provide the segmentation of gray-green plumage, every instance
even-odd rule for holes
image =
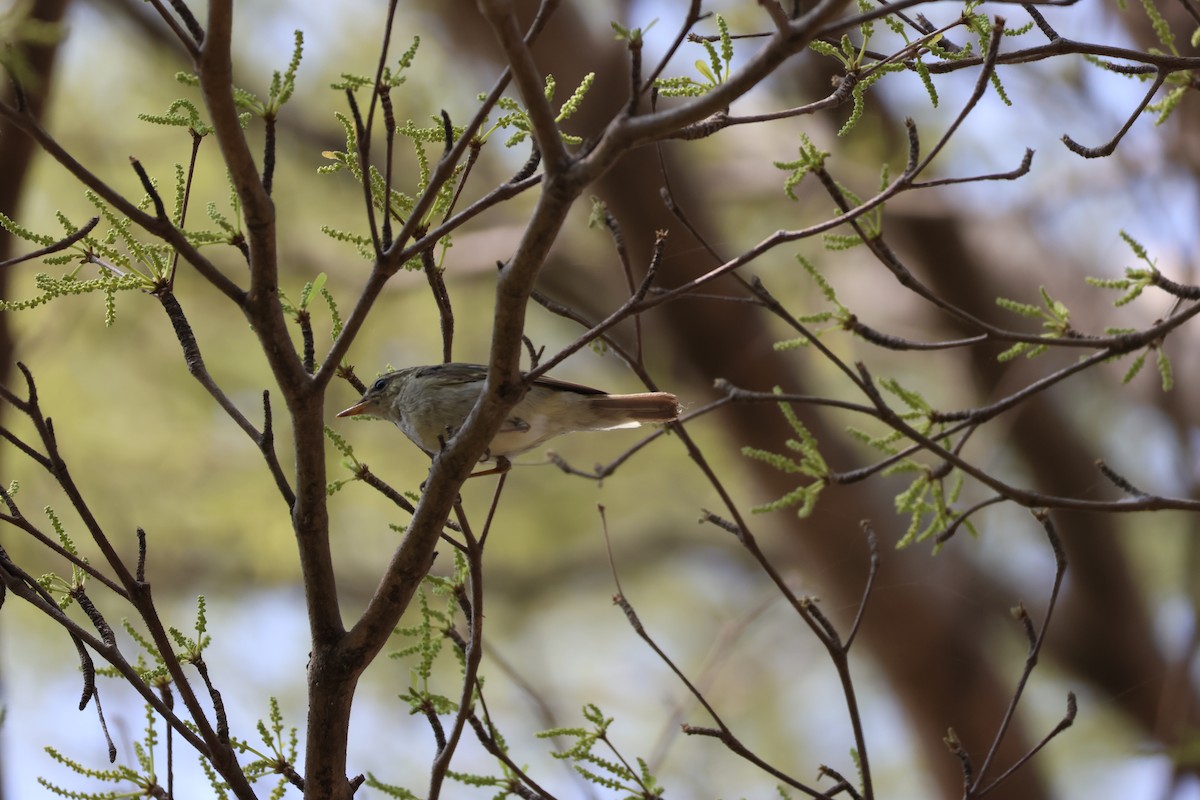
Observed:
[[[571,432],[635,427],[644,423],[666,423],[678,418],[679,406],[676,396],[663,392],[611,395],[597,389],[541,376],[536,379],[497,432],[482,460],[505,458],[529,451],[552,437]],[[433,454],[457,431],[479,398],[486,376],[486,367],[474,364],[452,363],[437,365],[412,367],[388,373],[375,380],[357,404],[339,413],[339,417],[363,414],[390,420],[427,454]]]

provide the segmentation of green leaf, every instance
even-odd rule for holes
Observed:
[[[1161,377],[1163,392],[1169,391],[1173,388],[1174,384],[1173,370],[1169,359],[1165,352],[1162,348],[1157,348],[1157,367]]]

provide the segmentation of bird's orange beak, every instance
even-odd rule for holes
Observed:
[[[347,417],[362,414],[369,413],[373,404],[368,401],[364,400],[336,414],[337,417]]]

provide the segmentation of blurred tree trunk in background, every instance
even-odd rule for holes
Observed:
[[[36,147],[32,139],[0,120],[0,212],[13,219],[20,218],[18,209]],[[19,56],[29,68],[28,84],[21,87],[25,104],[34,119],[41,121],[50,97],[55,59],[58,51],[57,43],[42,45],[24,45]],[[14,363],[14,346],[10,315],[0,314],[0,384],[7,385]],[[31,18],[40,22],[54,25],[62,21],[70,0],[38,0],[34,5]],[[15,237],[0,227],[0,263],[16,255]],[[0,90],[2,102],[15,105],[18,91],[12,82],[7,82]],[[10,269],[0,268],[0,298],[9,298]],[[4,797],[4,767],[0,761],[0,800]]]
[[[18,218],[18,207],[36,146],[32,139],[14,130],[5,121],[0,121],[0,200],[0,212],[12,218]],[[58,48],[56,43],[45,45],[25,45],[21,47],[23,53],[17,57],[23,59],[30,70],[31,79],[22,87],[25,105],[34,119],[42,120],[50,93],[55,59]],[[0,314],[0,383],[7,385],[13,362],[13,345],[9,316]],[[56,24],[62,20],[69,4],[69,0],[38,0],[33,6],[31,18],[43,23]],[[15,238],[0,227],[0,263],[14,256]],[[10,82],[2,87],[3,102],[16,105],[17,88]],[[0,297],[8,298],[9,270],[0,269]]]

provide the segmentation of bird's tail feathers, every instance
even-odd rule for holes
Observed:
[[[663,392],[619,395],[600,395],[590,398],[593,409],[612,420],[614,427],[650,423],[666,423],[678,418],[680,411],[679,401],[674,394]]]

